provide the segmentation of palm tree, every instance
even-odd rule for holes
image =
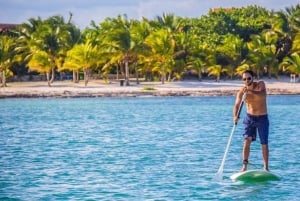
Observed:
[[[64,45],[62,46],[61,47],[57,55],[56,62],[56,66],[58,71],[61,72],[63,71],[62,67],[64,63],[65,59],[67,55],[67,51],[74,47],[74,45],[79,44],[81,41],[82,43],[82,37],[80,29],[71,23],[72,16],[73,16],[71,12],[70,15],[69,19],[67,23],[62,25],[63,27],[63,29],[67,30],[67,34],[65,38],[64,39]],[[73,81],[76,82],[78,81],[78,76],[74,76],[75,74],[74,70],[73,72]]]
[[[221,65],[212,65],[214,66],[209,66],[207,69],[207,70],[209,74],[207,75],[211,76],[215,76],[216,77],[216,81],[219,82],[220,80],[221,73],[226,72],[226,69],[223,69]]]
[[[295,36],[293,40],[293,43],[291,52],[296,52],[300,53],[300,30]]]
[[[292,47],[292,42],[293,44],[292,38],[293,36],[291,27],[289,26],[288,17],[284,12],[272,12],[271,11],[269,20],[270,18],[271,29],[278,35],[278,39],[276,45],[276,52],[278,61],[281,62],[283,58],[289,54]]]
[[[22,24],[19,33],[18,44],[19,44],[16,50],[22,54],[24,59],[27,61],[31,60],[32,56],[35,54],[43,52],[43,54],[46,52],[48,56],[49,64],[51,70],[46,72],[47,78],[48,86],[51,86],[51,84],[54,80],[55,76],[55,70],[57,66],[61,66],[63,62],[64,55],[66,52],[66,50],[70,48],[70,41],[72,37],[70,35],[70,27],[66,26],[66,24],[63,17],[59,16],[53,16],[43,21],[40,18],[36,19],[29,19],[29,23],[27,25],[26,23]]]
[[[162,13],[164,14],[161,16],[156,16],[156,17],[152,22],[151,24],[155,30],[164,29],[171,34],[180,31],[182,24],[182,19],[178,17],[173,14]]]
[[[207,71],[206,70],[207,66],[211,64],[211,62],[210,58],[212,57],[210,56],[215,54],[214,50],[213,52],[212,50],[207,43],[197,43],[195,39],[195,43],[194,43],[191,45],[190,54],[188,58],[187,66],[188,70],[196,71],[198,76],[199,81],[200,80],[202,79],[202,74]]]
[[[18,37],[16,41],[16,47],[15,49],[18,54],[19,58],[18,59],[20,63],[23,61],[28,62],[32,56],[35,49],[37,49],[36,46],[36,41],[38,41],[37,35],[36,33],[38,29],[38,28],[43,22],[42,20],[39,16],[37,19],[33,18],[28,19],[28,23],[24,23],[20,25],[17,32],[18,32]]]
[[[175,45],[174,51],[174,55],[173,56],[175,61],[175,65],[173,69],[172,68],[173,74],[174,74],[176,79],[181,79],[182,75],[186,72],[185,71],[188,67],[189,56],[191,56],[192,50],[193,45],[195,45],[193,42],[194,36],[193,38],[193,33],[191,30],[191,26],[187,23],[190,23],[188,21],[184,22],[183,20],[180,22],[183,22],[187,24],[181,26],[177,32],[173,34],[173,37],[176,42]],[[170,72],[169,76],[169,78],[171,74]]]
[[[66,28],[64,20],[64,18],[60,16],[53,16],[46,20],[45,21],[42,26],[38,27],[40,28],[38,32],[40,40],[39,41],[38,46],[41,50],[46,51],[48,55],[51,63],[51,78],[52,79],[48,80],[48,85],[54,81],[55,77],[55,67],[56,69],[58,63],[61,64],[61,60],[62,55],[67,48],[67,42],[69,38],[69,32]]]
[[[6,79],[7,77],[12,75],[12,73],[9,69],[13,62],[14,56],[15,55],[14,50],[15,46],[14,39],[8,36],[4,35],[0,35],[0,67],[1,79],[2,83],[1,85],[2,87],[6,87]]]
[[[153,71],[154,70],[156,70],[161,74],[161,78],[162,84],[164,84],[166,76],[166,71],[171,71],[167,68],[171,68],[171,64],[175,61],[173,57],[175,45],[175,41],[170,35],[168,31],[164,29],[161,29],[150,33],[150,35],[146,38],[145,43],[146,45],[151,48],[151,53],[152,53],[151,57],[156,61],[158,65],[154,67]]]
[[[242,75],[245,70],[249,70],[250,69],[250,65],[248,63],[244,63],[240,65],[236,68],[236,70],[235,74],[241,76],[242,76]]]
[[[290,32],[292,37],[298,32],[300,31],[300,21],[299,17],[300,13],[300,4],[295,5],[297,6],[291,6],[286,8],[285,11],[287,18],[289,29]]]
[[[233,77],[235,68],[239,65],[240,65],[243,59],[242,58],[242,52],[244,44],[242,39],[237,36],[230,34],[228,35],[226,35],[222,41],[222,45],[219,45],[217,49],[217,50],[222,56],[226,61],[228,63],[227,68],[227,72],[230,76],[232,80]]]
[[[132,39],[130,31],[130,23],[127,19],[126,15],[121,16],[120,14],[116,19],[112,19],[108,18],[103,22],[101,26],[103,29],[106,28],[107,30],[102,30],[105,31],[105,35],[103,36],[102,47],[103,48],[105,49],[112,55],[111,60],[116,60],[116,57],[121,60],[117,63],[124,63],[125,69],[125,82],[126,86],[129,86],[129,63],[131,60],[133,56],[132,52],[134,48],[133,46]]]
[[[206,65],[205,61],[202,59],[198,57],[190,57],[188,62],[187,63],[187,67],[189,71],[189,68],[192,72],[195,71],[196,71],[196,72],[198,76],[198,80],[201,81],[202,79],[202,73],[204,72],[204,68]]]
[[[139,83],[139,71],[138,66],[139,60],[141,64],[147,55],[149,51],[146,45],[145,44],[145,40],[150,33],[151,29],[150,25],[148,20],[144,19],[140,21],[141,22],[132,20],[130,24],[130,34],[132,42],[132,52],[131,50],[132,57],[132,61],[134,64],[136,76],[136,81],[138,85]]]
[[[31,58],[30,59],[28,63],[29,68],[34,71],[36,71],[40,73],[45,73],[47,77],[47,80],[50,80],[50,78],[49,78],[53,63],[50,61],[48,53],[44,51],[35,51],[35,52]]]
[[[297,74],[298,76],[298,83],[300,80],[300,55],[296,52],[294,53],[289,56],[284,58],[282,63],[279,65],[285,69],[283,70],[286,70],[293,74]]]
[[[78,71],[82,69],[84,73],[84,80],[85,86],[87,86],[89,79],[89,75],[93,67],[99,66],[98,65],[99,61],[101,61],[101,54],[97,45],[93,45],[93,42],[90,40],[86,40],[84,44],[79,44],[75,45],[72,49],[67,52],[67,56],[64,63],[62,67],[62,71],[64,69],[71,70],[74,72]]]
[[[278,39],[278,35],[273,31],[271,30],[267,30],[258,35],[252,35],[251,37],[251,41],[247,43],[248,51],[249,49],[248,57],[250,60],[250,64],[255,70],[258,78],[260,77],[260,73],[264,71],[268,72],[268,76],[271,77],[271,73],[277,75],[278,71],[278,67],[277,52],[276,43]]]

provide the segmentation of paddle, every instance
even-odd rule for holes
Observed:
[[[229,149],[229,147],[231,143],[233,135],[234,132],[237,124],[237,122],[235,122],[232,128],[229,138],[222,161],[218,171],[215,177],[218,180],[222,180],[223,176],[223,170],[225,162]],[[239,106],[238,111],[237,117],[239,118],[240,116],[241,111],[244,103],[244,101],[246,97],[246,93],[244,93],[242,97],[242,100]]]

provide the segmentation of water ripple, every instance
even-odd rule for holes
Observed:
[[[279,182],[252,185],[233,183],[228,176],[240,168],[242,138],[241,133],[242,126],[238,125],[224,169],[224,179],[220,182],[213,179],[222,159],[232,124],[231,116],[234,97],[192,97],[155,98],[93,99],[1,99],[0,120],[0,200],[192,200],[269,200],[273,199],[292,200],[300,196],[297,189],[299,176],[298,167],[299,140],[298,121],[300,100],[299,96],[273,96],[268,99],[271,125],[270,140],[270,168],[282,178]],[[257,167],[261,167],[260,144],[254,143],[252,149],[251,158]]]

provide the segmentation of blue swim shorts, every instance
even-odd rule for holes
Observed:
[[[243,135],[245,139],[248,137],[252,137],[252,141],[254,141],[256,140],[257,130],[258,132],[261,144],[268,144],[269,126],[269,122],[268,115],[258,115],[258,116],[247,114],[245,117],[243,122],[244,126],[244,131]]]

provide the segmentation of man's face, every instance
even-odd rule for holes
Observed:
[[[250,86],[251,85],[253,81],[253,76],[252,78],[251,74],[247,73],[245,73],[242,75],[242,79],[245,85]]]

